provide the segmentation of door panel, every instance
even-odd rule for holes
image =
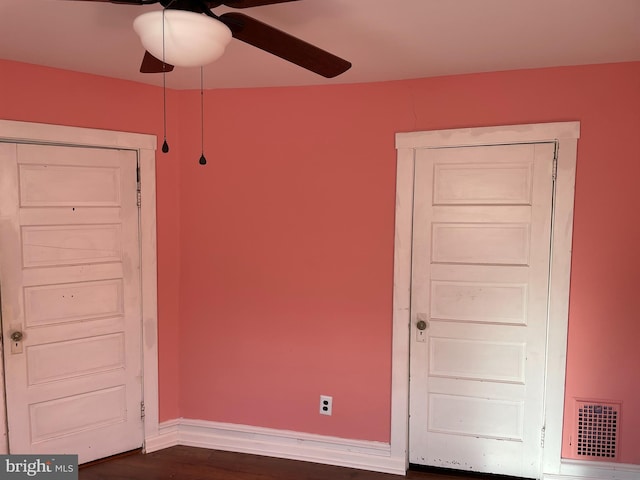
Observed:
[[[140,410],[142,396],[140,270],[136,184],[136,154],[132,151],[22,144],[0,144],[0,174],[4,187],[0,197],[0,280],[2,284],[2,312],[10,452],[15,453],[61,453],[78,454],[81,463],[140,447],[143,441],[143,428]],[[22,332],[23,338],[17,341],[10,339],[13,332]]]
[[[122,234],[119,224],[111,224],[113,225],[23,226],[21,230],[22,242],[23,265],[25,268],[43,266],[61,266],[82,263],[121,262],[122,260],[120,243]],[[65,222],[65,215],[60,215],[59,220]]]
[[[492,264],[516,264],[525,265],[528,259],[529,251],[529,229],[527,224],[507,223],[498,224],[494,223],[442,223],[432,222],[432,263]]]
[[[552,188],[553,143],[489,146],[416,150],[412,277],[412,335],[410,361],[410,461],[417,464],[526,477],[537,477],[540,461],[540,437],[543,424],[543,400]],[[419,319],[424,322],[422,331],[417,328]]]

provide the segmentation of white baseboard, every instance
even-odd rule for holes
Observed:
[[[252,454],[312,462],[401,475],[405,475],[405,458],[392,458],[390,444],[379,442],[343,439],[335,437],[250,426],[188,419],[178,419],[160,423],[158,435],[145,441],[145,449],[148,453],[172,446],[181,445]]]
[[[145,453],[150,453],[173,446],[179,445],[178,440],[180,419],[176,419],[164,422],[159,424],[159,428],[158,435],[153,437],[149,437],[145,439],[145,444],[144,449]]]
[[[560,474],[543,474],[543,480],[636,480],[640,479],[640,465],[623,464],[608,462],[598,462],[575,460],[561,460]]]
[[[181,445],[252,454],[312,462],[401,475],[405,475],[405,459],[392,457],[389,443],[345,439],[320,435],[250,426],[181,418],[163,422],[159,426],[158,435],[145,440],[145,451],[149,453],[176,445]],[[572,460],[562,460],[559,473],[544,473],[542,480],[640,480],[640,465]]]

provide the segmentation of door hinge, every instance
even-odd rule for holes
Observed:
[[[138,165],[136,169],[137,182],[136,186],[137,190],[137,207],[141,207],[141,183],[140,168]]]
[[[140,406],[140,418],[143,419],[145,418],[145,406],[144,401],[141,401]]]
[[[552,176],[554,182],[557,178],[558,157],[558,150],[559,146],[558,142],[555,143],[554,152]]]
[[[544,449],[545,437],[545,432],[546,428],[544,425],[541,429],[540,445],[542,449],[543,447]]]

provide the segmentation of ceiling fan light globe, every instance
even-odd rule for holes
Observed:
[[[194,67],[206,65],[218,59],[224,52],[232,37],[230,29],[221,22],[213,18],[194,12],[178,10],[164,10],[164,33],[162,24],[163,16],[163,11],[154,11],[141,14],[133,22],[134,29],[140,38],[143,46],[150,54],[166,63],[181,67]]]

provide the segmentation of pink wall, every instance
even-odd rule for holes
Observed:
[[[394,93],[394,87],[382,86],[214,91],[207,94],[208,130],[206,151],[210,164],[204,169],[197,164],[200,143],[198,128],[185,143],[181,184],[182,279],[181,292],[182,339],[181,404],[184,417],[246,424],[354,438],[389,441],[391,368],[390,355],[395,163],[393,111],[375,99]],[[198,92],[186,93],[185,118],[199,119]],[[320,393],[334,396],[333,417],[318,415]]]
[[[533,70],[373,84],[272,89],[210,91],[206,94],[208,168],[199,167],[199,130],[184,133],[181,186],[182,281],[181,286],[181,414],[188,417],[383,441],[389,440],[392,260],[395,165],[394,132],[402,131],[575,120],[581,121],[571,304],[565,456],[570,456],[569,441],[574,396],[623,401],[623,420],[620,461],[640,464],[640,411],[640,388],[635,371],[640,363],[640,351],[631,344],[640,332],[631,292],[639,283],[640,225],[636,221],[640,207],[635,185],[639,177],[640,63],[630,64]],[[184,126],[198,117],[198,92],[185,92]],[[316,413],[319,394],[334,395],[334,416],[325,418]]]
[[[640,279],[640,225],[635,221],[640,205],[635,183],[640,174],[640,63],[532,70],[360,85],[210,91],[206,93],[208,167],[199,166],[199,93],[170,91],[170,103],[174,105],[172,153],[158,156],[158,212],[162,419],[184,417],[262,426],[370,440],[389,441],[392,261],[395,164],[394,133],[403,131],[572,120],[581,120],[577,181],[567,385],[567,413],[571,413],[573,396],[623,401],[621,462],[640,464],[640,413],[634,409],[640,402],[637,374],[640,352],[632,343],[640,335],[640,326],[631,299]],[[154,87],[0,61],[0,117],[161,134],[160,92]],[[334,395],[334,416],[317,415],[318,395]],[[564,444],[567,457],[571,423],[567,415]]]

